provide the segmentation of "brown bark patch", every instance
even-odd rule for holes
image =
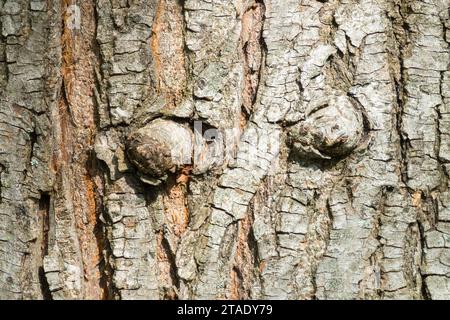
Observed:
[[[250,235],[253,222],[251,215],[247,215],[245,219],[239,221],[238,239],[236,253],[234,259],[234,265],[231,272],[230,298],[235,300],[252,298],[249,295],[254,276],[254,264],[255,258],[250,247]]]
[[[185,231],[188,226],[189,220],[189,216],[187,198],[187,189],[190,173],[192,169],[191,167],[184,167],[173,183],[170,183],[163,200],[166,219],[173,233],[176,237],[180,237]]]
[[[244,64],[244,86],[242,94],[243,102],[243,107],[249,115],[253,109],[253,105],[255,101],[260,78],[262,59],[263,55],[262,42],[262,38],[263,22],[265,9],[262,3],[255,2],[254,4],[245,11],[242,17],[241,45]]]
[[[90,159],[90,152],[96,131],[93,96],[94,76],[93,64],[96,60],[94,49],[96,27],[93,1],[84,1],[77,4],[81,17],[79,26],[74,25],[73,16],[74,12],[68,9],[75,3],[69,0],[63,0],[61,4],[62,20],[63,27],[61,37],[62,54],[61,69],[62,87],[60,95],[58,111],[55,121],[55,154],[53,158],[53,166],[58,177],[55,191],[59,196],[55,198],[55,217],[67,215],[67,210],[73,210],[73,223],[78,241],[74,241],[72,250],[80,252],[80,257],[69,257],[73,260],[81,259],[84,283],[80,298],[91,299],[101,299],[104,295],[104,289],[100,287],[101,279],[101,273],[99,267],[101,259],[101,252],[96,234],[99,210],[96,203],[96,186],[90,173],[93,169]],[[65,222],[60,228],[72,228],[71,224]]]
[[[151,47],[155,63],[154,63],[157,80],[157,91],[165,97],[166,101],[166,107],[173,107],[181,101],[184,91],[187,79],[185,64],[184,41],[184,34],[183,32],[184,26],[182,9],[178,1],[168,0],[160,0],[157,9],[155,19],[153,26],[153,34],[151,42]]]

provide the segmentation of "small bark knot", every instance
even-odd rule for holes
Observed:
[[[358,146],[364,133],[364,126],[362,113],[346,95],[328,97],[313,104],[307,111],[305,120],[298,123],[289,130],[288,134],[289,140],[292,150],[301,156],[306,158],[319,159],[329,159],[347,156]]]
[[[192,159],[192,134],[190,129],[178,123],[168,120],[157,119],[130,134],[126,142],[126,148],[128,157],[132,164],[135,165],[139,172],[150,179],[140,178],[145,182],[152,184],[156,181],[151,178],[164,179],[169,172],[175,172],[181,167],[186,164],[190,164]]]

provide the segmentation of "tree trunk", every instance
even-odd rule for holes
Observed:
[[[0,0],[0,299],[450,299],[450,89],[449,48],[450,31],[449,0],[83,0]]]

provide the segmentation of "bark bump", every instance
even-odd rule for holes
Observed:
[[[360,110],[355,107],[349,97],[341,95],[329,97],[317,101],[310,106],[306,113],[306,119],[299,123],[289,130],[289,137],[294,151],[306,158],[313,158],[328,159],[347,156],[357,147],[364,133],[363,117]]]

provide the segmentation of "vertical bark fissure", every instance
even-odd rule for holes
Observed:
[[[28,176],[27,175],[30,170],[31,166],[33,166],[33,162],[34,150],[35,146],[37,143],[38,136],[34,129],[29,135],[29,141],[30,149],[28,157],[27,166],[25,170],[24,176]]]
[[[55,4],[59,18],[59,44],[61,48],[58,79],[60,86],[53,115],[53,156],[52,163],[56,178],[54,189],[53,208],[55,215],[55,243],[49,248],[45,266],[50,269],[45,271],[53,275],[48,278],[55,298],[75,298],[98,299],[105,295],[101,284],[101,249],[97,233],[99,210],[96,199],[99,180],[94,178],[96,169],[91,160],[91,151],[96,131],[95,111],[93,97],[94,70],[96,63],[94,50],[95,24],[93,0],[80,2],[67,0]]]
[[[172,120],[181,124],[187,122],[182,120],[187,114],[177,112],[184,101],[189,100],[188,93],[188,77],[189,71],[186,56],[186,44],[185,40],[186,24],[184,16],[184,1],[176,1],[158,0],[152,27],[151,47],[156,77],[155,95],[163,100],[160,114],[152,117],[146,121],[163,116],[169,116]],[[180,280],[177,274],[177,266],[175,260],[175,255],[180,241],[187,230],[190,217],[187,202],[187,198],[191,167],[187,165],[174,174],[170,174],[167,183],[158,188],[157,192],[161,192],[164,216],[164,231],[157,232],[157,252],[159,267],[159,276],[161,280],[162,296],[166,299],[177,299],[180,286]]]
[[[2,176],[5,171],[5,167],[4,165],[0,163],[0,206],[3,202],[2,191]]]
[[[263,75],[263,71],[267,49],[265,44],[263,35],[265,16],[265,5],[263,0],[256,0],[247,7],[241,16],[242,28],[240,38],[240,46],[243,63],[244,82],[242,90],[242,104],[241,129],[243,130],[253,113],[256,105]],[[252,297],[252,293],[251,288],[259,267],[257,243],[254,237],[253,230],[254,215],[251,205],[255,199],[255,194],[250,201],[250,204],[245,217],[237,222],[238,230],[237,234],[236,249],[234,253],[234,258],[231,264],[230,282],[230,297],[233,299],[248,299]],[[261,184],[267,184],[265,178]]]
[[[242,15],[242,29],[240,38],[242,54],[244,62],[243,110],[247,122],[252,113],[257,100],[258,91],[260,87],[260,83],[262,75],[262,71],[265,55],[267,50],[262,33],[263,33],[265,17],[265,8],[264,1],[260,0],[256,0],[253,4],[250,5]]]
[[[38,269],[38,273],[40,288],[43,300],[53,300],[52,295],[49,284],[46,277],[45,272],[43,267],[39,267]]]
[[[438,164],[438,169],[440,173],[441,177],[440,181],[441,183],[435,188],[441,191],[445,192],[448,187],[448,183],[449,177],[446,171],[445,166],[445,159],[444,162],[440,155],[442,136],[441,126],[442,116],[440,108],[441,108],[441,104],[435,106],[436,122],[435,127],[436,125],[436,133],[435,150],[434,150]],[[442,99],[441,97],[442,101],[445,101]],[[441,77],[442,80],[442,74]],[[434,190],[429,190],[432,191]]]
[[[177,267],[175,259],[175,255],[171,248],[170,244],[164,236],[163,232],[160,232],[159,237],[160,235],[160,241],[158,244],[159,248],[157,249],[160,251],[159,255],[161,260],[160,263],[165,261],[168,265],[168,277],[170,280],[170,286],[166,287],[163,287],[163,293],[162,297],[166,300],[178,300],[178,290],[180,286],[180,280],[177,274]]]
[[[165,100],[163,109],[172,110],[181,102],[185,94],[187,79],[187,74],[185,58],[185,49],[184,30],[185,24],[183,16],[183,3],[178,0],[173,1],[163,0],[159,0],[156,9],[154,21],[152,27],[151,47],[156,77],[156,95],[160,95]]]
[[[421,247],[421,262],[420,260],[421,265],[419,271],[420,271],[421,281],[421,285],[420,292],[422,296],[423,299],[427,300],[431,300],[431,296],[426,282],[426,276],[421,269],[423,269],[422,268],[426,262],[425,249],[426,251],[426,241],[424,227],[419,218],[417,221],[417,223],[419,234],[419,239]]]
[[[325,235],[323,236],[324,240],[324,244],[322,250],[322,257],[326,255],[327,250],[329,243],[331,239],[331,231],[334,223],[334,219],[333,212],[331,207],[329,198],[327,198],[325,206],[326,210],[326,214],[328,221],[327,223],[328,227],[325,231]],[[317,261],[311,264],[311,277],[312,291],[310,294],[312,300],[318,300],[317,293],[317,281],[318,261],[321,259],[316,257]]]
[[[42,226],[40,244],[41,255],[40,260],[40,265],[38,268],[38,274],[40,283],[41,293],[44,300],[53,300],[49,284],[46,277],[44,269],[44,258],[48,253],[49,245],[49,241],[51,205],[51,198],[50,194],[46,193],[41,193],[41,197],[38,204],[39,213],[39,217]]]
[[[112,252],[108,237],[107,238],[106,222],[107,216],[104,201],[104,189],[107,183],[107,178],[103,174],[108,172],[107,168],[96,158],[95,151],[91,148],[88,152],[87,171],[94,184],[96,208],[96,223],[93,231],[95,235],[100,260],[98,266],[100,274],[99,281],[99,286],[103,292],[101,298],[103,300],[111,300],[120,296],[118,289],[114,286],[113,277],[114,270],[110,263]],[[105,84],[101,66],[106,62],[102,60],[100,45],[98,39],[98,22],[99,16],[98,7],[98,3],[94,0],[93,5],[92,17],[95,22],[95,27],[93,31],[93,37],[91,40],[91,53],[95,62],[91,70],[93,82],[92,87],[93,125],[92,139],[101,129],[103,112],[106,107],[104,100],[109,98],[104,91]]]
[[[99,226],[99,232],[102,236],[98,238],[103,241],[98,243],[101,247],[102,257],[99,266],[101,273],[100,281],[99,285],[103,290],[103,294],[102,299],[105,300],[115,300],[113,299],[122,300],[121,291],[116,286],[114,280],[114,275],[115,271],[114,266],[111,262],[113,258],[113,252],[108,234],[107,225],[113,225],[113,222],[110,217],[107,213],[107,209],[105,208],[105,204],[101,200],[101,211],[99,215],[101,218]],[[104,178],[102,183],[105,183]]]
[[[230,297],[233,299],[247,299],[251,298],[251,293],[250,289],[255,273],[257,257],[255,254],[256,248],[252,242],[251,237],[252,231],[253,233],[252,226],[253,222],[251,210],[248,210],[246,217],[238,222],[238,226],[236,250],[234,254],[234,260],[232,264],[231,273]]]
[[[393,27],[393,33],[396,44],[396,52],[392,52],[392,57],[395,59],[399,69],[393,71],[393,76],[396,93],[396,105],[397,109],[395,114],[396,118],[396,125],[400,148],[400,177],[405,186],[408,187],[407,156],[407,152],[409,145],[409,139],[406,132],[403,129],[404,106],[407,98],[407,92],[405,86],[405,82],[407,79],[404,64],[405,55],[409,45],[409,26],[407,22],[408,0],[399,0],[393,7],[398,10],[398,16],[393,17],[389,16]]]

